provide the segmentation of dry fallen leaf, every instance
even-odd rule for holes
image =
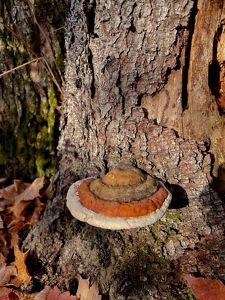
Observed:
[[[191,276],[187,274],[186,274],[182,276],[187,283],[187,284],[190,288],[195,296],[197,300],[225,300],[225,285],[219,280],[214,279],[196,278]]]
[[[36,223],[39,219],[40,215],[42,211],[45,206],[45,204],[40,201],[40,198],[36,198],[34,201],[34,207],[32,211],[31,213],[30,211],[30,213],[26,215],[25,223],[27,224],[31,224],[31,225]]]
[[[41,197],[40,192],[40,190],[44,187],[45,179],[44,177],[40,177],[40,178],[35,179],[31,185],[21,193],[15,197],[16,203],[20,202],[21,201],[29,201],[34,199],[38,197]]]
[[[28,273],[27,268],[25,262],[26,259],[29,251],[27,251],[24,253],[20,251],[18,246],[15,246],[14,248],[15,262],[12,263],[12,266],[15,266],[17,269],[17,276],[10,281],[10,285],[11,284],[17,287],[18,287],[22,284],[25,284],[31,281],[31,277]]]
[[[16,276],[17,274],[17,270],[15,266],[8,266],[4,263],[0,265],[0,286],[4,286],[4,285],[8,284],[12,276]]]
[[[34,180],[32,184],[24,183],[19,180],[14,180],[13,184],[5,188],[0,189],[0,210],[1,214],[0,219],[0,251],[6,255],[7,251],[6,247],[10,249],[19,243],[18,233],[27,223],[32,225],[37,222],[43,209],[45,204],[41,202],[43,196],[46,200],[45,190],[43,190],[45,183],[44,177],[41,177]]]
[[[10,212],[14,215],[15,218],[19,219],[23,218],[23,220],[25,220],[25,216],[23,214],[29,204],[29,201],[36,200],[36,198],[41,197],[40,192],[40,191],[44,186],[45,177],[41,177],[36,179],[35,179],[31,185],[21,193],[16,196],[14,205],[10,208]]]
[[[10,238],[10,242],[8,243],[8,247],[11,248],[13,248],[18,245],[19,241],[19,237],[18,234],[19,230],[23,228],[25,224],[24,221],[19,221],[21,222],[18,222],[14,225],[8,229],[8,237]]]
[[[14,291],[14,289],[12,289],[12,292],[15,292],[18,297],[19,300],[33,300],[35,299],[35,295],[34,293],[28,294],[22,291],[18,290],[18,289]]]
[[[6,246],[7,243],[4,237],[4,231],[0,229],[0,247],[5,246]]]
[[[96,280],[90,288],[87,296],[85,300],[101,300],[102,296],[100,294],[99,296],[99,291],[98,286]]]
[[[42,196],[48,198],[46,199],[51,199],[53,187],[53,183],[51,181],[50,183],[46,189],[42,191]]]
[[[37,222],[45,204],[42,203],[42,199],[46,199],[47,195],[45,193],[45,180],[43,176],[34,180],[32,184],[25,183],[20,180],[14,180],[13,184],[7,187],[0,189],[0,268],[0,285],[10,284],[18,287],[29,282],[32,278],[28,273],[25,262],[28,252],[24,253],[20,251],[18,246],[19,242],[19,233],[27,223],[32,225]],[[10,292],[0,296],[0,300],[4,299],[7,300],[18,299],[23,300],[34,299],[34,295],[29,295],[16,291],[16,295],[12,289]],[[7,257],[10,253],[10,248],[14,248],[15,261],[9,265],[6,265]],[[48,194],[51,192],[49,187]]]
[[[62,294],[58,288],[59,287],[55,287],[51,289],[50,287],[46,287],[46,288],[36,295],[34,300],[76,300],[78,299],[74,296],[71,296],[69,292],[62,292]]]
[[[86,299],[88,293],[89,287],[89,279],[83,279],[79,274],[78,279],[79,283],[78,285],[78,289],[76,295],[78,299],[78,300],[82,300]]]
[[[98,285],[97,287],[97,282],[93,282],[95,283],[89,288],[89,280],[83,279],[80,275],[78,278],[79,281],[78,288],[76,296],[71,296],[69,292],[65,292],[61,293],[59,289],[56,287],[52,288],[48,287],[45,288],[35,296],[34,300],[101,300],[101,296],[99,294]]]
[[[18,230],[20,230],[26,224],[35,224],[39,219],[40,215],[42,211],[45,206],[45,204],[41,202],[39,198],[35,198],[32,202],[32,206],[30,201],[22,201],[16,204],[9,208],[9,212],[13,215],[13,219],[12,220],[8,225],[9,228],[14,227],[16,227],[19,223],[24,225]]]
[[[19,298],[11,289],[4,287],[0,287],[0,300],[17,300],[17,299],[19,300]]]
[[[0,265],[4,263],[5,263],[6,259],[4,255],[0,252]]]
[[[4,185],[7,181],[7,178],[0,178],[0,185]]]
[[[16,196],[21,193],[31,185],[29,184],[21,182],[23,181],[18,180],[14,180],[14,183],[11,185],[7,187],[0,189],[0,200],[1,198],[10,201],[8,202],[12,202],[14,201]]]
[[[5,188],[0,189],[0,212],[4,211],[7,206],[13,203],[17,194],[14,184],[11,185]]]
[[[0,287],[0,300],[34,300],[35,296],[35,294],[34,293],[28,294],[24,292],[17,289],[18,290],[16,290],[12,288]]]
[[[92,286],[89,289],[89,281],[88,279],[84,279],[80,276],[78,276],[78,282],[79,280],[78,288],[76,296],[77,296],[77,300],[101,300],[101,295],[100,297],[99,292],[97,282],[94,282]]]
[[[25,215],[24,217],[23,213],[29,204],[30,203],[25,201],[21,201],[13,204],[8,210],[9,214],[10,213],[12,221],[8,224],[8,227],[10,227],[20,221],[24,221],[25,219]]]
[[[48,286],[43,289],[43,290],[36,294],[35,298],[33,299],[36,300],[46,300],[47,298],[47,296],[51,289],[52,288]]]

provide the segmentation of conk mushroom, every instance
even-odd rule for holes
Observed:
[[[80,180],[71,185],[67,194],[67,206],[73,216],[79,220],[100,228],[115,230],[136,228],[151,225],[162,217],[165,213],[171,201],[172,196],[168,189],[159,181],[148,175],[143,174],[140,170],[132,168],[128,169],[116,168],[100,178],[88,178]]]

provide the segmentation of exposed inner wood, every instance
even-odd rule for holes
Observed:
[[[223,68],[221,68],[221,74],[219,74],[220,71],[215,72],[215,69],[210,69],[213,59],[217,59],[222,67],[222,63],[221,59],[223,55],[220,42],[224,41],[223,32],[223,20],[225,15],[224,0],[209,1],[199,0],[198,3],[198,11],[195,22],[195,29],[193,35],[190,53],[190,63],[188,71],[187,93],[188,95],[188,107],[183,114],[183,137],[186,138],[196,140],[204,140],[210,144],[210,149],[214,157],[213,173],[217,177],[220,165],[224,163],[225,151],[224,128],[225,122],[218,109],[216,98],[210,87],[212,79],[215,80],[216,76],[220,82],[219,76],[223,78]],[[221,35],[218,36],[218,28],[221,28]],[[218,99],[218,103],[223,102],[221,93],[221,98]],[[221,92],[217,90],[220,94]]]
[[[215,51],[217,66],[217,74],[214,74],[215,76],[218,81],[217,84],[218,84],[216,93],[217,99],[217,103],[219,107],[221,113],[224,114],[225,112],[225,19],[223,19],[220,25],[214,41]],[[214,73],[215,73],[216,70],[214,68]]]

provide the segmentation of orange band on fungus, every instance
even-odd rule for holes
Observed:
[[[83,181],[81,185],[78,188],[78,192],[80,199],[80,201],[84,207],[93,211],[100,214],[112,217],[133,217],[144,216],[149,214],[155,211],[160,208],[167,197],[169,193],[161,186],[156,193],[142,200],[129,202],[130,203],[119,203],[115,201],[103,200],[99,198],[90,191],[89,186],[92,180],[88,179]]]

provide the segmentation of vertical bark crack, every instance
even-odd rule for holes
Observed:
[[[92,52],[90,48],[88,48],[88,61],[91,74],[92,78],[91,80],[90,87],[91,99],[93,99],[95,95],[96,88],[95,87],[95,76],[94,71],[93,60],[93,56]]]
[[[121,104],[122,114],[125,114],[125,98],[122,91],[121,84],[121,70],[118,71],[118,76],[117,80],[116,85],[117,86],[119,91],[119,95],[121,96]]]
[[[187,88],[188,84],[188,75],[190,63],[190,56],[192,44],[193,35],[194,33],[196,16],[198,11],[198,6],[197,8],[198,1],[194,1],[193,7],[191,13],[189,21],[189,25],[188,27],[189,31],[189,35],[187,40],[187,44],[185,52],[185,60],[183,69],[182,88],[182,111],[185,111],[188,107],[188,92]]]
[[[94,33],[95,23],[95,17],[96,5],[96,1],[94,0],[85,0],[83,3],[83,10],[86,17],[87,33],[89,36],[89,40],[90,38],[91,37],[96,37]],[[91,99],[93,99],[95,95],[96,88],[95,87],[95,81],[93,61],[93,55],[91,50],[89,46],[88,49],[88,55],[87,57],[91,75],[92,79],[91,77],[90,89]]]
[[[83,4],[83,9],[86,16],[87,24],[87,33],[90,35],[94,33],[95,22],[95,18],[96,2],[95,0],[85,0]]]

